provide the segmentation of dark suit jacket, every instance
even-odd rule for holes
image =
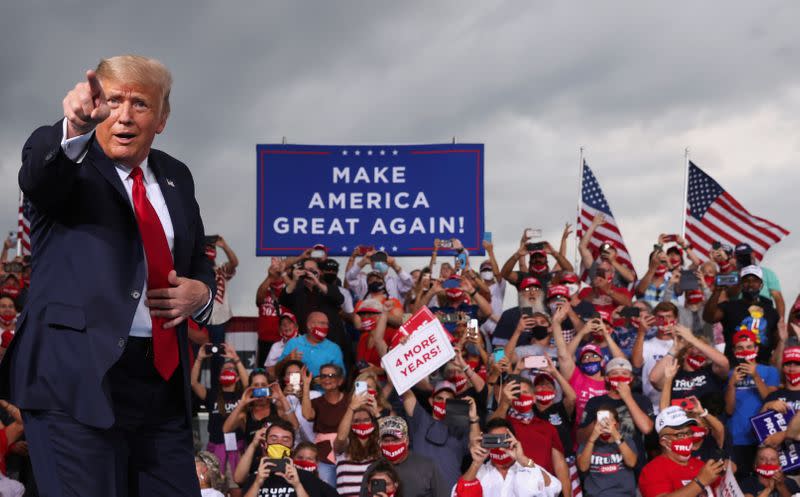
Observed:
[[[30,137],[23,148],[19,184],[26,197],[32,202],[31,217],[32,275],[27,303],[17,321],[16,335],[0,367],[0,394],[24,410],[63,410],[82,423],[101,428],[113,426],[114,418],[106,374],[123,352],[146,278],[144,252],[132,206],[114,165],[93,139],[81,164],[74,163],[61,151],[62,125],[60,121],[56,126],[38,128]],[[195,197],[192,175],[185,165],[160,151],[152,150],[147,160],[159,182],[174,228],[174,264],[178,275],[202,281],[214,291],[215,287],[211,263],[204,254],[204,229]],[[187,326],[184,322],[177,329],[186,413],[190,415],[189,363]]]

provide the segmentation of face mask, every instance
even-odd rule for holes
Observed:
[[[211,263],[215,262],[217,252],[215,247],[211,246],[207,246],[205,249],[205,255],[213,262]]]
[[[432,405],[433,418],[437,420],[443,420],[446,414],[446,408],[445,410],[446,402],[444,401],[435,401]]]
[[[377,324],[377,319],[375,318],[366,318],[361,320],[361,331],[367,332],[371,332],[372,331],[376,328]]]
[[[381,281],[374,281],[368,285],[368,293],[372,294],[373,293],[383,293],[385,289],[385,284]]]
[[[279,282],[274,282],[270,284],[270,286],[276,293],[280,293],[280,292],[286,285],[287,284],[283,281],[277,281]]]
[[[267,446],[266,451],[267,457],[274,459],[282,459],[288,457],[291,451],[290,448],[281,444],[271,444]]]
[[[594,331],[590,333],[590,335],[591,339],[595,342],[602,342],[604,339],[604,334],[601,332],[594,332]]]
[[[540,340],[545,339],[548,335],[548,326],[535,326],[531,329],[532,337],[536,340]]]
[[[699,304],[703,302],[704,298],[702,292],[690,292],[688,293],[687,294],[687,300],[688,304],[693,305]]]
[[[536,402],[544,407],[549,406],[554,400],[557,393],[553,390],[540,390],[534,393],[534,397]]]
[[[353,432],[359,439],[364,440],[368,439],[370,435],[374,432],[375,428],[374,424],[370,422],[364,423],[355,423],[351,425],[351,429]]]
[[[693,438],[695,442],[703,440],[707,436],[708,432],[706,428],[698,426],[689,426],[693,434]]]
[[[481,278],[485,281],[490,281],[494,278],[494,274],[493,271],[489,270],[485,270],[480,272]]]
[[[329,330],[328,327],[321,327],[317,326],[311,328],[310,332],[317,340],[322,341],[326,338]]]
[[[665,318],[660,316],[656,316],[656,325],[659,330],[663,332],[675,324],[675,320],[669,318]]]
[[[510,455],[506,453],[503,449],[498,448],[494,448],[489,451],[490,460],[493,465],[504,468],[512,465],[515,459]]]
[[[633,381],[631,377],[621,376],[610,376],[606,378],[608,379],[609,384],[612,388],[617,389],[620,384],[629,384]]]
[[[466,376],[460,375],[453,375],[449,380],[455,385],[458,392],[462,391],[466,388],[468,380]]]
[[[533,396],[528,394],[520,394],[518,399],[514,399],[512,402],[512,406],[517,412],[522,413],[526,413],[532,410],[533,404]]]
[[[328,284],[333,284],[336,282],[337,278],[337,274],[335,273],[323,273],[321,276],[322,281]]]
[[[759,290],[747,289],[742,289],[742,293],[743,297],[747,300],[756,300],[759,294]]]
[[[763,464],[758,464],[755,469],[756,473],[761,476],[766,478],[770,478],[776,474],[781,469],[781,465]]]
[[[12,285],[4,285],[0,290],[0,294],[9,297],[13,299],[18,298],[20,291],[19,287]]]
[[[672,440],[670,443],[670,448],[672,452],[682,458],[687,458],[691,455],[692,451],[692,438],[688,437],[687,438]]]
[[[8,310],[0,314],[0,325],[5,328],[8,328],[12,326],[17,315],[14,310]]]
[[[664,265],[660,265],[656,268],[655,273],[654,273],[656,277],[663,277],[666,273],[668,268]]]
[[[600,372],[601,368],[601,362],[591,362],[587,363],[581,363],[580,368],[587,376],[592,376]]]
[[[686,360],[688,365],[695,369],[700,369],[706,364],[707,360],[705,356],[701,354],[695,355],[687,355]]]
[[[609,433],[603,433],[599,435],[599,438],[605,442],[607,442],[611,440],[611,434]]]
[[[466,362],[469,367],[474,370],[478,369],[480,365],[480,360],[478,359],[470,359],[466,361]]]
[[[395,463],[402,459],[406,454],[408,450],[408,442],[394,442],[392,443],[385,443],[381,444],[381,451],[384,457],[390,462]]]
[[[225,386],[230,386],[236,384],[236,373],[230,370],[226,370],[221,372],[219,380],[220,385]]]
[[[793,386],[800,384],[800,372],[798,373],[785,373],[785,376],[788,383]]]
[[[304,460],[294,459],[293,462],[295,466],[299,469],[309,472],[314,473],[317,469],[317,464],[312,461],[308,461]]]
[[[703,278],[707,286],[711,288],[715,285],[715,276],[709,275],[704,275]]]
[[[543,273],[547,271],[548,270],[548,266],[545,262],[544,264],[533,264],[530,266],[531,272],[536,273]]]
[[[282,338],[284,342],[286,342],[296,336],[298,331],[296,327],[293,327],[292,329],[286,332],[282,332]]]
[[[753,351],[739,351],[734,353],[735,357],[740,359],[744,359],[745,361],[750,362],[755,361],[755,360],[757,356],[757,351],[755,350],[751,350]]]
[[[369,388],[368,387],[367,393],[372,396],[375,397],[377,394],[378,393],[377,390]]]
[[[373,264],[373,268],[377,271],[383,274],[387,273],[389,268],[388,264],[385,262],[376,262]]]
[[[579,292],[578,291],[578,284],[576,283],[568,283],[565,285],[567,288],[568,291],[569,289],[569,295],[574,295]]]

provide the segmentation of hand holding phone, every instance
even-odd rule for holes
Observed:
[[[527,369],[538,369],[542,370],[547,368],[548,365],[546,357],[542,355],[532,356],[525,357],[524,362],[524,367]]]

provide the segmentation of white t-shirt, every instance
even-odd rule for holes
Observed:
[[[207,488],[205,489],[201,489],[201,497],[226,497],[222,493],[215,489],[211,488]]]
[[[503,303],[506,287],[506,280],[502,280],[498,283],[496,282],[489,286],[489,289],[491,297],[491,305],[493,314],[499,317],[503,311]],[[491,319],[487,319],[482,325],[481,329],[490,336],[492,335],[496,327],[497,323]]]
[[[500,473],[490,462],[485,462],[477,472],[476,479],[480,481],[483,494],[498,497],[557,497],[562,490],[562,486],[559,480],[538,465],[533,468],[524,467],[516,462],[509,468],[507,475],[504,479]],[[549,475],[550,485],[546,486],[544,482],[544,474]],[[451,497],[455,497],[456,486],[454,485],[451,491]]]
[[[284,350],[286,344],[283,340],[279,340],[273,343],[264,364],[264,367],[272,367],[276,365],[278,361]]]
[[[642,385],[643,392],[651,401],[653,405],[654,413],[658,415],[660,402],[661,391],[656,389],[649,380],[650,373],[658,361],[666,355],[673,345],[673,339],[665,340],[654,337],[645,341],[643,345],[643,350]]]

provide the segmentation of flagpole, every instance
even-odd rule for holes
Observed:
[[[16,255],[19,256],[21,255],[22,245],[22,240],[23,234],[22,229],[22,225],[19,218],[23,213],[19,211],[22,208],[24,199],[22,191],[20,189],[19,196],[18,221],[18,230],[16,248]]]
[[[576,240],[574,250],[574,268],[576,268],[576,272],[579,265],[579,249],[580,239],[579,234],[581,223],[582,192],[583,174],[584,152],[584,148],[582,145],[579,150],[579,159],[578,190],[576,212],[576,219],[575,236]]]
[[[681,230],[681,236],[685,238],[686,224],[686,213],[688,205],[688,183],[689,161],[689,148],[685,147],[684,162],[683,202]]]

